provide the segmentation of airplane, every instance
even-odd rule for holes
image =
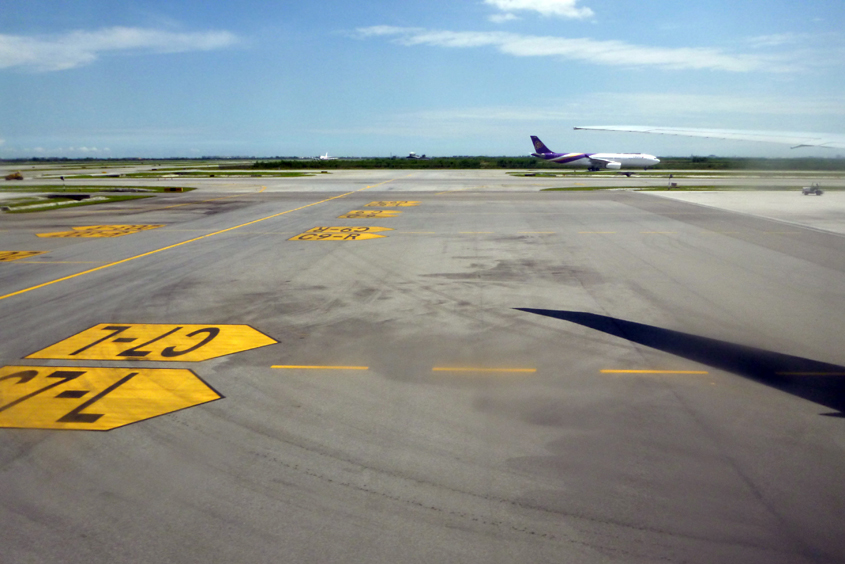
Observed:
[[[603,169],[617,170],[623,167],[647,167],[657,165],[660,161],[655,156],[641,153],[556,153],[552,151],[536,136],[532,135],[531,138],[536,151],[532,156],[556,163],[577,166],[588,165],[588,171],[597,171]]]
[[[580,126],[573,129],[578,130],[594,130],[659,134],[747,141],[758,141],[775,143],[790,144],[792,149],[806,147],[845,148],[845,135],[825,133],[779,132],[772,131],[738,130],[695,128],[656,127],[644,126]]]
[[[424,154],[420,156],[418,155],[414,152],[410,152],[406,159],[408,159],[428,160],[428,159],[425,154]]]
[[[320,155],[319,158],[321,160],[337,160],[337,157],[330,157],[328,153],[324,154],[326,155]]]

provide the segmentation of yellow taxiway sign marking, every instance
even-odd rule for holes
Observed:
[[[343,215],[337,217],[341,219],[356,219],[375,218],[394,217],[402,213],[401,211],[391,210],[353,210]]]
[[[291,241],[355,241],[379,238],[384,238],[385,236],[372,233],[339,233],[335,232],[319,233],[306,232],[287,239]]]
[[[382,182],[325,199],[244,223],[230,227],[184,241],[139,254],[67,276],[63,277],[0,296],[0,300],[6,299],[61,282],[69,280],[115,266],[175,248],[238,229],[287,214],[330,201],[345,197],[349,195],[394,181],[395,179],[390,179]]]
[[[27,258],[45,253],[47,251],[0,251],[0,262],[9,262],[21,259]]]
[[[483,373],[487,372],[496,373],[535,373],[537,370],[533,368],[491,368],[469,367],[435,367],[431,369],[434,372],[479,372]]]
[[[38,237],[47,238],[55,237],[64,238],[82,238],[105,237],[117,237],[142,231],[164,227],[164,225],[101,225],[93,226],[73,227],[73,231],[45,233],[37,234]]]
[[[218,399],[223,397],[188,369],[167,369],[80,367],[5,366],[0,369],[0,427],[104,431]]]
[[[418,201],[376,201],[365,205],[365,207],[414,207],[419,205],[421,203]]]
[[[709,373],[708,371],[694,371],[672,370],[633,370],[611,369],[602,369],[600,373],[617,374],[682,374],[701,375],[705,375]]]
[[[391,231],[394,229],[385,227],[373,226],[319,226],[308,230],[307,233],[341,233],[345,234],[354,233],[370,233],[386,231]]]
[[[279,369],[297,369],[320,370],[367,370],[370,368],[366,366],[356,366],[316,365],[274,365],[270,368]]]
[[[99,324],[60,342],[27,356],[34,359],[53,359],[82,360],[198,362],[273,344],[277,341],[246,325],[176,325],[154,324]]]

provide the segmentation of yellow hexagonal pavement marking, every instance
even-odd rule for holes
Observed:
[[[8,262],[25,258],[27,258],[41,254],[43,254],[47,251],[0,251],[0,262]]]
[[[0,427],[104,431],[222,398],[219,394],[188,369],[156,369],[68,367],[7,366],[0,368]]]
[[[292,241],[353,241],[380,238],[385,236],[375,234],[376,232],[393,230],[388,228],[373,226],[319,226],[311,229],[304,233],[295,236],[290,239]]]
[[[45,233],[37,234],[38,237],[48,238],[52,237],[63,238],[61,237],[78,238],[103,237],[117,237],[142,231],[159,228],[165,226],[160,224],[144,224],[140,225],[102,225],[73,227],[73,231]]]
[[[414,207],[419,205],[421,201],[376,201],[365,205],[365,207]]]
[[[30,355],[25,358],[84,360],[198,362],[273,344],[277,341],[246,325],[180,325],[158,324],[100,324]]]
[[[362,219],[375,218],[394,217],[402,213],[401,211],[391,210],[353,210],[343,215],[337,216],[341,219]]]

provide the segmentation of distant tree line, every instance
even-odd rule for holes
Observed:
[[[454,157],[436,157],[428,159],[381,158],[318,160],[287,159],[283,160],[258,160],[252,166],[256,169],[287,169],[292,170],[315,169],[327,170],[332,169],[514,169],[518,170],[545,169],[573,170],[573,168],[531,157],[485,157],[458,156]],[[707,157],[692,156],[690,157],[661,157],[661,163],[650,169],[655,170],[756,170],[779,171],[845,171],[845,158],[747,158]]]

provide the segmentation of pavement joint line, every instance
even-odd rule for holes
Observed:
[[[671,370],[633,369],[635,370],[627,369],[602,369],[600,372],[604,374],[679,374],[702,375],[710,374],[706,371]]]
[[[433,367],[432,372],[489,372],[512,373],[535,373],[538,369],[530,368],[492,368],[470,367]]]
[[[0,296],[1,300],[22,294],[48,286],[92,273],[171,249],[194,242],[198,241],[250,225],[327,202],[331,201],[378,186],[388,183],[398,179],[391,179],[329,198],[265,217],[194,238],[110,263],[37,285]]]
[[[276,369],[309,369],[320,370],[318,369],[327,370],[369,370],[369,367],[365,366],[345,366],[323,365],[272,365],[271,368]]]

